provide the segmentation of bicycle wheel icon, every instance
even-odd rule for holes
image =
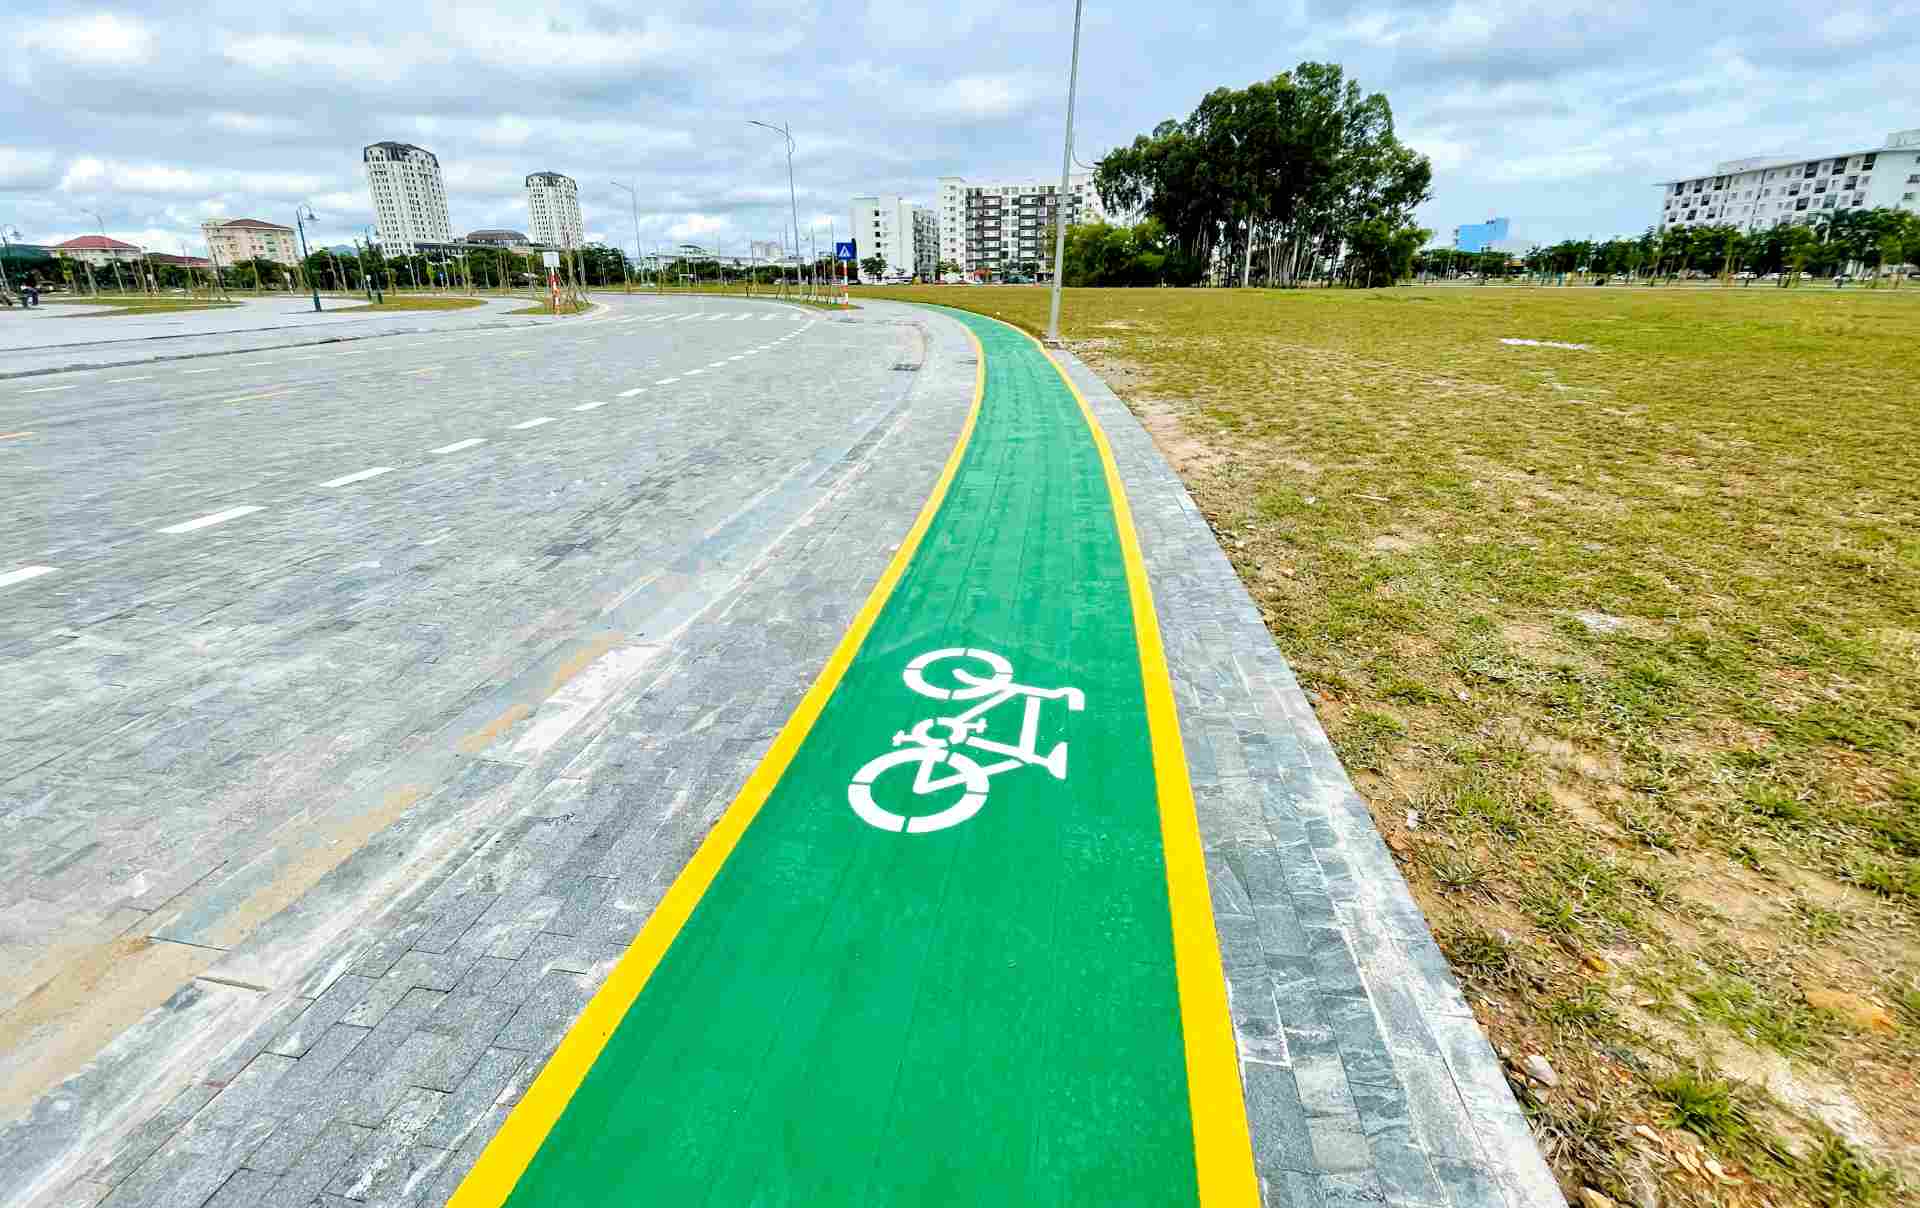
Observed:
[[[904,676],[905,683],[917,693],[934,699],[964,701],[989,696],[1006,688],[1012,681],[1012,667],[1008,660],[994,652],[968,648],[949,648],[921,654],[906,665]],[[933,664],[950,660],[971,660],[986,664],[991,673],[984,677],[971,672],[963,663],[945,668],[946,677],[936,675],[934,680],[950,677],[956,686],[949,688],[929,679],[926,673]]]
[[[915,746],[884,753],[865,763],[854,776],[848,791],[849,804],[859,817],[876,828],[895,833],[922,834],[949,828],[970,819],[983,806],[989,787],[987,775],[973,759],[949,749]],[[916,773],[910,784],[901,785],[895,776],[887,795],[891,800],[896,794],[929,795],[958,784],[964,790],[958,800],[933,813],[918,815],[899,814],[876,803],[872,788],[888,770],[905,765],[913,765]],[[944,763],[952,772],[947,776],[935,776],[936,767]]]

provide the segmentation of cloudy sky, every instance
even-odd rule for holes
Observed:
[[[97,229],[162,251],[199,250],[198,224],[220,214],[287,222],[301,200],[320,213],[319,240],[336,243],[372,219],[359,150],[373,140],[412,141],[436,152],[446,175],[454,230],[526,226],[523,175],[553,169],[578,179],[589,237],[633,245],[628,199],[610,180],[638,186],[640,242],[742,245],[787,225],[783,143],[748,119],[792,122],[801,226],[844,218],[851,193],[894,190],[931,203],[937,176],[1057,174],[1072,10],[1070,0],[873,0],[869,3],[746,0],[712,7],[610,4],[119,4],[23,2],[12,5],[0,108],[0,223],[45,243]],[[1621,0],[1342,3],[1090,0],[1085,20],[1076,156],[1087,162],[1164,118],[1184,116],[1208,88],[1266,77],[1306,58],[1332,59],[1391,100],[1401,135],[1435,162],[1435,195],[1422,220],[1445,236],[1456,223],[1507,214],[1516,235],[1541,240],[1639,231],[1655,214],[1654,181],[1748,154],[1869,148],[1891,130],[1920,126],[1920,0],[1650,4]]]

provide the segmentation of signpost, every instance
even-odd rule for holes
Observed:
[[[850,305],[847,287],[848,277],[852,270],[851,266],[855,263],[857,253],[855,240],[835,242],[835,257],[840,266],[841,290],[841,304],[845,306]]]
[[[543,264],[547,268],[549,275],[550,312],[557,315],[559,296],[559,287],[557,269],[560,263],[559,253],[549,250],[542,253]]]

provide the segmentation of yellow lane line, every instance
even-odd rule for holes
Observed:
[[[1104,430],[1066,370],[1036,338],[1034,344],[1054,367],[1077,403],[1102,461],[1125,564],[1142,675],[1166,865],[1200,1204],[1205,1208],[1257,1208],[1261,1200],[1240,1078],[1237,1046],[1229,1008],[1194,799],[1156,609],[1124,486]]]
[[[553,1055],[448,1202],[448,1208],[495,1208],[504,1203],[625,1015],[793,759],[866,638],[940,508],[975,429],[984,396],[986,357],[977,337],[971,334],[978,364],[972,404],[951,453],[922,510],[819,675],[744,786],[675,881],[601,987],[566,1034]]]

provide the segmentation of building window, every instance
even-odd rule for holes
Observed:
[[[1861,166],[1862,171],[1871,171],[1875,165],[1876,154],[1868,154],[1864,156]]]

